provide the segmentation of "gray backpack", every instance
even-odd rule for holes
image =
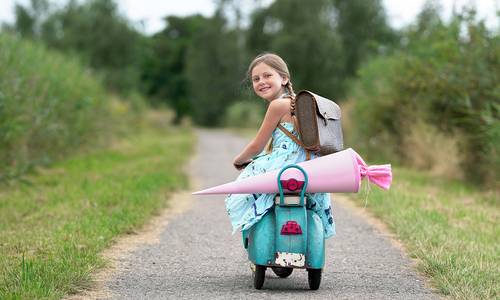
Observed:
[[[293,138],[295,142],[302,146],[306,150],[318,153],[321,155],[325,155],[337,152],[343,150],[343,136],[341,124],[341,112],[340,108],[335,102],[306,90],[298,92],[295,98],[295,123],[301,140],[298,140],[280,125],[278,127],[288,135]]]

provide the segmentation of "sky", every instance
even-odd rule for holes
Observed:
[[[117,0],[121,12],[147,33],[153,33],[161,30],[164,26],[163,17],[167,15],[173,15],[184,16],[197,13],[207,16],[213,15],[214,9],[214,0]],[[411,23],[413,21],[425,2],[425,0],[382,0],[391,25],[396,28],[400,28]],[[447,20],[451,14],[454,6],[459,8],[466,4],[473,3],[477,7],[479,16],[486,19],[487,26],[491,28],[500,26],[496,13],[500,8],[500,0],[440,0],[443,10],[443,17]],[[11,23],[14,19],[13,12],[15,2],[23,4],[29,3],[29,0],[0,0],[0,23],[7,22]],[[242,0],[246,7],[251,7],[257,0]],[[258,0],[262,5],[266,5],[272,2],[272,0]],[[61,4],[68,2],[65,0],[52,0],[52,2]]]

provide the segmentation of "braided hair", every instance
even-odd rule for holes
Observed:
[[[291,111],[292,117],[295,113],[295,97],[296,95],[293,89],[293,85],[289,79],[286,85],[285,84],[285,88],[287,91],[287,96],[290,97],[291,101]]]

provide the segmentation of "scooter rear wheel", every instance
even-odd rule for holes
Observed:
[[[272,269],[275,274],[281,278],[285,278],[291,275],[293,271],[293,268],[276,267],[272,267]]]
[[[255,270],[253,274],[254,276],[254,288],[260,290],[264,284],[266,267],[261,265],[255,265]]]
[[[321,277],[322,269],[307,269],[308,273],[308,280],[309,286],[311,290],[316,290],[319,288],[321,281]]]

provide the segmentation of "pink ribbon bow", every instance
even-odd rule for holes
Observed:
[[[358,155],[356,155],[357,162],[359,166],[361,178],[367,177],[369,181],[375,184],[383,189],[388,190],[390,187],[392,180],[392,172],[390,164],[380,165],[367,166],[363,159]]]

